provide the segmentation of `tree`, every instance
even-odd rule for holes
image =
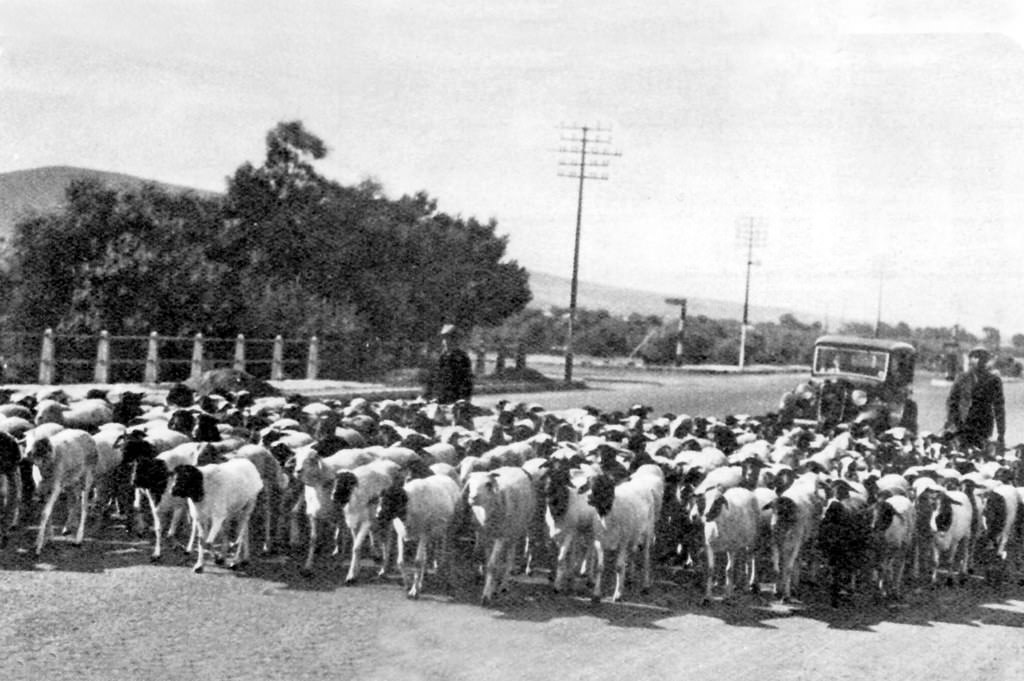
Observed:
[[[12,247],[12,305],[9,311],[14,327],[35,331],[48,326],[67,332],[95,333],[101,330],[125,334],[141,334],[155,330],[164,334],[201,333],[224,334],[236,328],[238,280],[229,268],[207,258],[206,245],[219,229],[219,202],[189,193],[173,194],[151,185],[119,192],[90,181],[76,181],[67,190],[67,206],[62,213],[31,219],[16,226]]]
[[[996,328],[987,326],[982,328],[982,331],[984,335],[984,343],[995,352],[997,352],[1001,346],[1000,331]]]

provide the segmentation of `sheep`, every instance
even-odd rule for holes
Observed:
[[[913,502],[908,496],[893,494],[879,500],[872,509],[872,530],[875,536],[875,543],[878,548],[878,572],[877,585],[880,596],[899,599],[901,595],[904,570],[914,543],[916,518],[916,509]]]
[[[556,568],[553,588],[556,593],[563,591],[567,575],[573,563],[573,552],[578,543],[577,538],[584,540],[589,550],[593,545],[593,530],[597,520],[596,510],[587,501],[587,495],[572,484],[570,469],[566,464],[556,463],[550,466],[544,481],[545,521],[551,539],[555,542],[557,549]]]
[[[481,544],[491,549],[487,552],[484,585],[480,602],[486,606],[492,602],[496,591],[506,591],[514,560],[515,544],[527,536],[535,514],[536,494],[534,485],[528,474],[520,467],[500,467],[492,471],[478,471],[468,474],[463,488],[466,499],[477,527]]]
[[[992,552],[999,568],[999,573],[994,573],[991,569],[986,573],[991,577],[1000,577],[1007,563],[1008,555],[1008,544],[1012,533],[1016,528],[1019,500],[1016,488],[1010,484],[996,483],[981,495],[983,502],[980,512],[981,520],[979,543],[979,550]]]
[[[704,601],[711,601],[715,572],[715,558],[718,553],[726,553],[724,597],[731,598],[733,591],[733,570],[736,553],[744,553],[747,559],[749,586],[752,590],[756,582],[756,549],[759,531],[761,510],[756,496],[752,491],[742,487],[732,487],[724,489],[713,487],[701,493],[699,498],[703,503],[692,511],[703,523],[704,543],[707,565]]]
[[[830,601],[833,608],[839,605],[842,584],[852,584],[859,572],[867,567],[871,559],[871,510],[867,505],[867,492],[861,484],[841,478],[833,481],[831,494],[826,502],[818,530],[817,545],[824,557],[830,574]]]
[[[66,404],[53,400],[42,400],[37,407],[35,421],[36,425],[47,423],[58,423],[66,427],[93,432],[101,425],[113,421],[114,411],[113,406],[104,399],[93,398],[81,400]]]
[[[8,541],[8,532],[17,526],[19,522],[22,499],[22,486],[20,465],[22,457],[20,446],[14,436],[8,433],[0,431],[0,548],[5,547]]]
[[[263,484],[257,503],[257,509],[262,509],[262,520],[263,540],[260,550],[265,555],[271,553],[274,545],[273,537],[276,524],[275,510],[280,508],[281,493],[287,486],[289,481],[277,460],[266,447],[258,444],[246,444],[234,451],[223,453],[211,447],[203,448],[197,460],[197,467],[210,463],[220,463],[236,458],[248,459],[256,466]]]
[[[612,599],[615,603],[622,600],[628,556],[637,546],[641,547],[643,564],[642,591],[646,592],[651,587],[651,548],[653,544],[656,519],[655,510],[661,498],[656,489],[657,476],[646,474],[634,475],[616,486],[612,478],[605,473],[592,478],[589,484],[588,502],[595,508],[598,518],[594,528],[595,576],[591,600],[598,604],[602,595],[602,582],[604,567],[604,551],[609,550],[616,551],[616,583]]]
[[[805,544],[815,536],[824,500],[819,493],[819,479],[816,473],[804,473],[796,478],[787,488],[778,492],[776,498],[764,507],[772,509],[771,531],[772,547],[772,558],[776,573],[776,592],[784,602],[792,601],[792,589],[799,586],[800,570],[800,554]]]
[[[303,509],[308,520],[309,532],[307,557],[301,569],[302,574],[311,575],[318,539],[318,522],[326,520],[336,522],[335,507],[332,496],[337,475],[340,471],[354,468],[372,461],[374,457],[364,450],[342,450],[325,457],[318,455],[315,444],[299,449],[295,454],[295,477],[303,486],[303,495],[291,509],[292,519],[290,542],[294,547],[298,542],[298,516]]]
[[[928,496],[930,503],[929,529],[932,542],[933,569],[931,579],[932,586],[937,584],[938,573],[943,564],[948,564],[950,570],[956,572],[962,581],[966,579],[969,559],[969,544],[972,538],[973,506],[966,493],[958,490],[943,490],[929,491]],[[953,574],[947,578],[947,584],[953,584]],[[957,567],[957,555],[962,547],[963,550]]]
[[[377,518],[382,524],[391,521],[397,536],[397,565],[409,597],[415,599],[419,598],[422,588],[428,555],[429,545],[433,542],[439,542],[439,562],[444,568],[446,576],[450,577],[450,558],[448,554],[452,528],[462,499],[458,482],[446,475],[432,474],[422,478],[413,478],[401,486],[391,485],[382,492]],[[408,538],[415,538],[417,542],[414,571],[411,577],[406,573],[404,544]]]
[[[250,553],[248,533],[248,524],[263,483],[255,464],[248,459],[240,457],[217,464],[209,464],[198,467],[186,464],[175,468],[175,478],[170,495],[186,499],[193,526],[193,537],[198,537],[198,556],[192,572],[202,573],[204,569],[204,543],[212,546],[220,534],[224,523],[230,520],[237,520],[236,549],[230,568],[236,568],[249,558]]]
[[[64,429],[48,437],[37,439],[26,454],[39,470],[44,484],[49,487],[49,494],[41,515],[38,534],[35,546],[35,555],[40,555],[47,538],[48,528],[54,505],[64,489],[79,488],[80,500],[80,513],[79,524],[74,543],[77,547],[83,542],[88,509],[88,501],[93,485],[98,456],[96,445],[88,433],[78,429]]]
[[[353,584],[357,580],[360,556],[362,545],[372,529],[381,493],[396,481],[401,466],[393,461],[381,458],[348,471],[341,471],[336,475],[332,496],[333,502],[341,508],[352,538],[351,557],[349,569],[345,579],[345,585]],[[387,552],[385,548],[381,571],[382,575],[387,565]]]
[[[124,458],[127,463],[133,466],[132,483],[147,500],[151,513],[155,543],[150,559],[154,562],[159,561],[162,556],[161,537],[162,533],[161,516],[171,512],[171,519],[167,529],[167,538],[172,537],[187,506],[184,501],[176,501],[176,497],[169,493],[174,481],[173,476],[176,469],[183,465],[196,466],[206,443],[185,443],[164,452],[156,453],[152,445],[144,440],[129,441],[125,443]]]
[[[129,467],[123,463],[123,450],[125,442],[125,434],[123,429],[109,428],[102,428],[91,436],[97,446],[98,460],[95,476],[95,497],[100,506],[101,513],[113,506],[127,518],[132,504],[132,492]]]

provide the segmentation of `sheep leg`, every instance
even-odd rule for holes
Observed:
[[[427,550],[430,539],[428,534],[424,533],[419,538],[415,558],[415,568],[412,587],[409,592],[409,596],[414,599],[418,599],[421,591],[426,568],[427,554]]]
[[[736,561],[736,550],[730,550],[726,552],[726,559],[724,579],[724,598],[728,599],[733,596],[734,588],[734,572]]]
[[[47,531],[54,506],[62,491],[59,479],[53,482],[53,488],[42,511],[38,533],[35,550],[36,557],[40,555],[43,546],[47,538]]]
[[[746,562],[748,573],[748,578],[747,583],[748,591],[755,594],[759,592],[757,567],[758,559],[756,547],[748,549],[748,553]]]
[[[394,526],[397,537],[396,560],[396,565],[402,580],[403,588],[409,589],[415,585],[410,582],[410,575],[408,574],[405,562],[405,545],[406,531],[404,525],[400,519],[396,518],[392,521]]]
[[[902,551],[895,556],[894,564],[890,567],[890,576],[887,587],[888,593],[899,600],[902,592],[902,585],[907,559],[906,553]]]
[[[573,544],[572,537],[565,533],[558,539],[558,548],[555,578],[553,588],[556,593],[560,593],[564,588],[566,573],[570,559],[570,555]]]
[[[360,523],[357,528],[352,531],[353,544],[349,569],[345,580],[345,584],[351,584],[355,582],[357,578],[359,569],[359,561],[362,545],[369,534],[370,527],[368,523]]]
[[[711,546],[705,546],[707,569],[705,583],[705,588],[704,603],[711,602],[712,597],[715,569],[715,552]]]
[[[617,602],[621,601],[623,596],[627,565],[630,548],[625,542],[622,542],[617,552],[616,557],[615,569],[616,573],[616,581],[612,601]]]
[[[487,559],[485,567],[485,579],[481,601],[482,605],[489,605],[493,598],[495,590],[495,577],[497,568],[505,549],[505,538],[497,538],[494,541],[490,554]]]
[[[289,530],[289,546],[295,548],[299,546],[301,542],[300,535],[301,531],[300,524],[300,516],[304,514],[305,506],[305,500],[303,496],[299,496],[290,511],[289,515],[290,519]]]
[[[89,504],[89,497],[93,484],[93,474],[91,470],[87,470],[85,474],[80,493],[80,516],[74,544],[79,547],[84,542],[84,533],[87,520]]]
[[[390,558],[392,538],[395,532],[389,531],[386,526],[381,533],[382,537],[381,542],[381,561],[379,569],[377,573],[378,578],[385,578],[388,567],[390,563]],[[370,535],[372,540],[373,534],[371,529]]]
[[[643,543],[642,549],[643,571],[641,586],[641,593],[645,594],[648,593],[653,583],[651,557],[653,543],[648,536]]]
[[[251,517],[254,510],[256,501],[252,500],[242,509],[238,523],[235,554],[230,566],[233,570],[248,561],[250,557],[249,528]]]
[[[317,518],[313,515],[307,515],[309,522],[309,531],[307,557],[305,562],[301,570],[304,574],[311,574],[318,540],[317,523]]]
[[[14,529],[18,527],[20,520],[21,507],[23,503],[23,490],[20,478],[19,472],[15,469],[8,478],[8,485],[14,499],[10,521],[8,525],[9,529]]]
[[[604,551],[602,546],[599,542],[595,541],[593,546],[594,554],[594,581],[591,599],[592,603],[598,603],[601,599],[603,574],[604,572]]]

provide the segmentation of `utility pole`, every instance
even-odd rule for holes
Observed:
[[[579,156],[578,160],[559,160],[559,166],[565,169],[559,171],[559,176],[578,179],[578,194],[568,324],[565,355],[565,370],[564,381],[569,384],[572,380],[573,358],[573,339],[577,300],[579,259],[584,179],[608,180],[607,173],[600,169],[607,168],[610,163],[609,157],[622,155],[607,148],[610,143],[609,130],[598,127],[574,126],[562,126],[564,130],[573,130],[574,132],[562,137],[563,146],[558,149],[559,153]]]
[[[756,218],[748,216],[740,219],[737,228],[737,239],[746,247],[746,279],[740,342],[738,367],[741,372],[745,366],[746,338],[749,319],[749,300],[751,268],[755,263],[753,259],[753,250],[755,246],[763,246],[765,239],[765,235]]]
[[[873,332],[874,338],[879,338],[880,336],[882,309],[883,291],[883,285],[885,274],[885,267],[883,261],[877,262],[878,284],[878,289],[876,313],[876,319]]]

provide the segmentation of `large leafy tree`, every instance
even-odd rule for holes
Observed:
[[[392,341],[423,341],[433,337],[444,322],[467,327],[495,324],[525,307],[530,298],[526,271],[515,262],[504,260],[508,238],[496,235],[496,223],[457,218],[437,211],[437,203],[424,192],[389,200],[378,183],[369,180],[353,187],[344,187],[319,175],[313,163],[327,155],[326,145],[297,121],[280,124],[267,135],[267,152],[262,166],[242,165],[229,181],[227,200],[228,221],[219,257],[244,273],[245,279],[262,283],[259,293],[263,301],[296,287],[316,301],[316,307],[333,325],[361,331],[364,335]],[[250,310],[258,301],[250,299]]]
[[[225,333],[235,327],[237,281],[229,267],[209,260],[205,247],[216,234],[220,223],[218,202],[189,193],[170,193],[150,184],[133,191],[115,191],[93,181],[75,181],[67,190],[67,206],[62,213],[33,218],[18,225],[12,242],[10,282],[13,294],[8,317],[13,327],[36,331],[47,326],[61,331],[94,333],[104,329],[116,334],[147,333],[154,330],[164,334],[203,332],[212,334]]]

